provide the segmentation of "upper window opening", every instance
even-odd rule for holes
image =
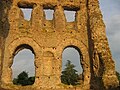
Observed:
[[[12,67],[11,65],[12,71],[12,75],[13,83],[16,85],[22,85],[23,86],[30,85],[34,84],[35,78],[35,68],[34,61],[35,57],[33,53],[34,52],[29,49],[24,49],[18,52],[16,50],[17,53],[14,57]]]
[[[44,9],[45,15],[46,20],[52,20],[53,18],[54,10],[50,9]]]
[[[24,15],[24,19],[29,21],[31,19],[32,9],[33,8],[20,8],[22,11]]]
[[[75,21],[75,17],[76,11],[74,11],[64,10],[65,15],[67,22],[71,22]]]

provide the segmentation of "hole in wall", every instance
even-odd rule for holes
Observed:
[[[18,85],[27,86],[25,85],[30,85],[34,84],[35,78],[35,68],[34,61],[35,57],[31,50],[29,49],[23,49],[18,52],[17,53],[14,57],[12,67],[11,65],[12,70],[12,74],[13,84]]]
[[[29,21],[31,18],[32,12],[32,8],[19,8],[22,10],[24,17],[24,19]]]
[[[75,17],[76,11],[74,11],[64,10],[64,12],[67,22],[74,22],[75,21]]]
[[[46,20],[53,20],[53,18],[54,10],[50,9],[44,9],[45,15]]]
[[[37,77],[38,79],[40,78],[38,77]]]

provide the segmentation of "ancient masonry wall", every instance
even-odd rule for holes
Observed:
[[[115,65],[112,58],[105,32],[105,26],[103,22],[98,0],[1,0],[0,3],[0,85],[1,89],[12,90],[91,90],[89,89],[102,90],[111,88],[115,88],[118,86],[118,82],[117,78],[115,74]],[[35,57],[35,82],[33,85],[24,87],[20,86],[13,85],[12,80],[12,73],[11,64],[12,66],[14,56],[21,50],[25,48],[30,49],[34,53]],[[80,60],[83,70],[83,79],[82,83],[78,86],[68,86],[62,84],[60,79],[62,63],[62,51],[67,47],[72,47],[77,49],[82,57]],[[75,21],[71,22],[67,22],[64,12],[64,10],[76,11]],[[19,8],[32,8],[32,15],[29,21],[25,20],[22,10]],[[53,20],[46,20],[45,15],[44,9],[50,9],[54,10]]]

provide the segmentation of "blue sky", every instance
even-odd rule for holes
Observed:
[[[106,26],[106,32],[109,43],[110,48],[112,52],[112,55],[116,65],[116,70],[120,72],[120,49],[117,47],[120,47],[120,11],[119,13],[120,5],[120,0],[99,0],[100,4],[100,7],[103,15],[103,19]],[[13,67],[14,72],[14,76],[15,76],[21,72],[23,71],[27,71],[31,76],[33,76],[35,72],[33,72],[34,70],[34,63],[32,62],[34,58],[34,56],[30,50],[22,50],[24,51],[20,51],[18,55],[16,55],[14,59],[15,59],[14,62],[15,62],[12,67]],[[72,62],[77,66],[79,66],[79,62],[74,62],[74,58],[78,61],[80,56],[79,56],[77,51],[75,49],[71,48],[67,49],[65,49],[63,53],[63,62],[65,62],[65,60],[71,59]],[[76,67],[76,69],[80,72],[82,71],[81,67]],[[30,13],[30,11],[29,13],[25,14],[25,18],[30,18],[28,17]],[[22,62],[22,67],[21,65]],[[65,66],[65,63],[64,64]]]
[[[120,0],[100,0],[100,7],[102,11],[104,22],[106,26],[106,32],[110,47],[111,51],[112,51],[112,55],[116,65],[116,70],[120,72],[120,47],[119,49],[120,45]]]

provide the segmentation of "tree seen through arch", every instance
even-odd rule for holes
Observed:
[[[73,72],[72,71],[75,71],[72,73],[74,73],[74,75],[72,74],[70,77],[75,76],[75,77],[74,79],[75,83],[72,84],[75,85],[76,85],[76,82],[75,80],[77,80],[75,78],[81,79],[79,80],[83,80],[83,75],[82,74],[83,70],[81,64],[80,60],[81,62],[80,58],[81,59],[82,56],[79,49],[77,47],[71,46],[73,47],[69,47],[65,48],[62,54],[62,71],[61,75],[62,76],[65,76],[62,74],[66,74],[64,72],[68,69],[72,69],[69,71]],[[67,65],[68,63],[69,65],[69,66]],[[78,75],[80,77],[78,78]],[[70,66],[71,68],[68,67]],[[62,77],[61,78],[61,80],[62,80]],[[69,82],[68,85],[70,84]],[[62,82],[64,81],[61,81]]]
[[[20,51],[14,56],[12,67],[11,65],[12,71],[12,79],[17,78],[18,77],[20,73],[25,72],[28,74],[28,77],[34,77],[35,75],[35,68],[34,61],[35,57],[31,50],[27,49],[24,49]]]

